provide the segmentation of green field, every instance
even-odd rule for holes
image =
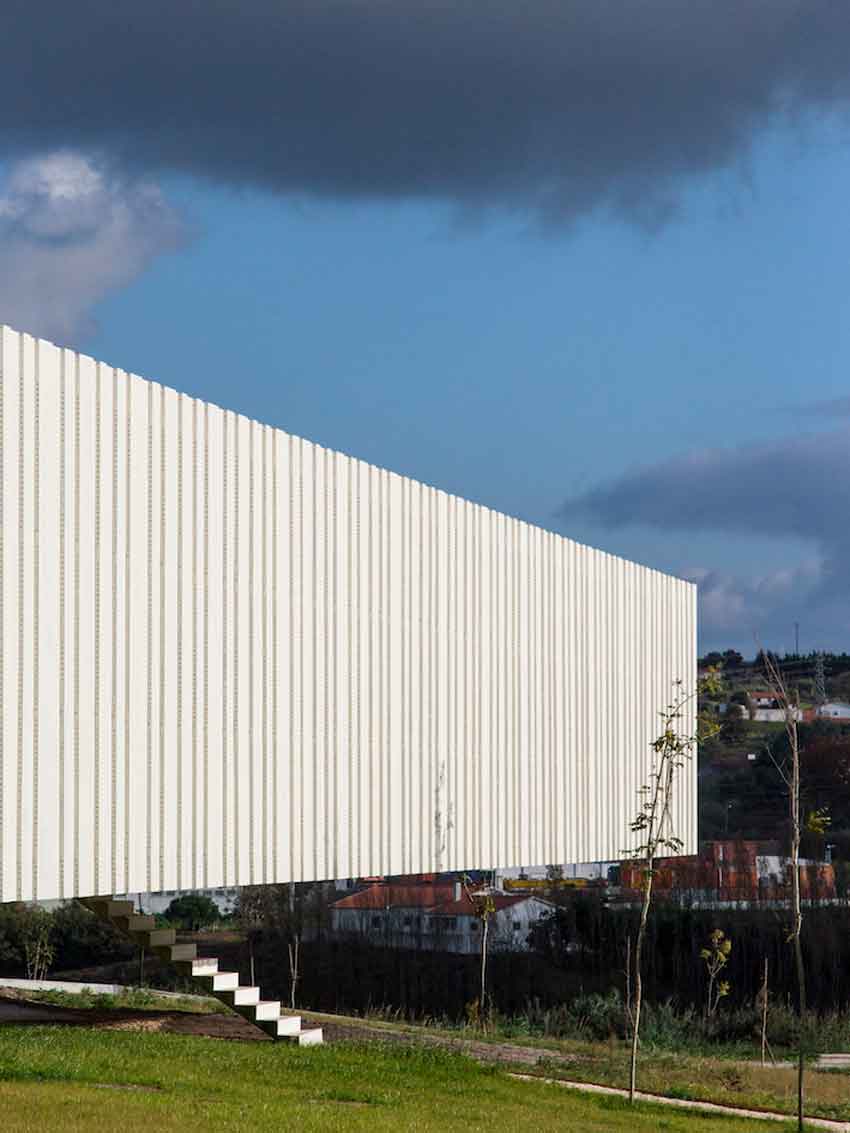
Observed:
[[[621,1100],[578,1095],[557,1086],[513,1080],[503,1071],[446,1051],[378,1042],[337,1044],[304,1050],[280,1044],[225,1042],[201,1038],[140,1032],[106,1032],[77,1026],[0,1027],[0,1104],[4,1131],[102,1131],[301,1130],[534,1130],[573,1130],[589,1133],[664,1131],[668,1133],[738,1133],[784,1127],[640,1105],[632,1110]]]

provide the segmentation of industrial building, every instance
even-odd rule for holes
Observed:
[[[695,684],[696,587],[72,352],[6,328],[0,331],[0,899],[4,901],[236,886],[244,884],[615,859],[630,845],[629,823],[648,772],[659,710],[669,702],[674,680]],[[696,851],[696,768],[688,765],[680,779],[673,815],[686,851]]]

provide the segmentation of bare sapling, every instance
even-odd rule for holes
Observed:
[[[767,1030],[769,1003],[768,971],[769,967],[768,958],[765,956],[764,963],[762,986],[758,998],[758,1002],[761,1009],[761,1065],[765,1067],[767,1054],[769,1053],[773,1062],[773,1055],[767,1039]]]
[[[681,722],[689,705],[703,692],[715,693],[719,687],[719,674],[711,669],[707,676],[691,689],[686,688],[681,680],[674,682],[674,698],[661,713],[662,731],[652,743],[653,760],[648,783],[640,788],[640,807],[631,825],[631,831],[643,840],[625,855],[638,860],[641,867],[641,911],[634,951],[634,993],[630,1015],[632,1024],[629,1091],[629,1102],[635,1101],[640,1026],[643,997],[642,974],[644,948],[657,860],[665,851],[673,855],[681,851],[684,843],[672,827],[672,808],[677,780],[684,765],[691,758],[700,740],[717,731],[716,724],[698,719],[695,731],[681,730]]]
[[[296,1005],[297,986],[300,975],[299,962],[300,964],[300,933],[295,932],[287,944],[288,952],[290,979],[290,1008],[294,1009]]]
[[[468,878],[464,878],[464,891],[480,924],[481,949],[480,958],[480,983],[478,1005],[478,1018],[482,1026],[486,1031],[491,1009],[491,1002],[487,987],[487,966],[489,943],[490,920],[496,912],[496,908],[492,893],[487,888],[474,891]]]
[[[802,941],[803,914],[802,909],[800,850],[803,829],[801,785],[801,749],[798,727],[800,714],[798,693],[790,693],[777,661],[769,652],[762,650],[769,685],[777,703],[782,710],[789,751],[788,759],[781,764],[769,753],[788,790],[790,837],[791,923],[787,938],[793,949],[798,994],[797,1111],[797,1129],[802,1132],[804,1126],[805,1086],[805,1056],[808,1037],[808,1022],[805,962]],[[828,812],[820,810],[810,814],[806,826],[813,833],[824,834],[829,824]]]
[[[632,972],[632,935],[628,934],[626,941],[625,988],[625,1012],[629,1030],[627,1032],[631,1035],[634,1024],[632,1005],[632,990],[631,986]]]

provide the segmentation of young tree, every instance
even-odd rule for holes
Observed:
[[[721,929],[714,929],[711,934],[707,946],[701,949],[700,956],[705,964],[708,980],[706,1002],[706,1017],[710,1018],[716,1013],[720,1000],[729,994],[730,986],[729,981],[720,979],[721,974],[727,963],[732,949],[732,942]]]
[[[769,965],[768,958],[764,957],[764,963],[762,984],[757,999],[757,1004],[761,1012],[761,1065],[765,1067],[767,1052],[773,1058],[767,1038],[767,1029],[769,1005],[769,996],[768,977]]]
[[[22,937],[25,955],[27,980],[39,980],[45,978],[54,958],[52,915],[38,906],[32,906],[26,912],[22,927]]]
[[[243,888],[240,892],[237,914],[248,939],[251,980],[254,984],[254,960],[256,945],[261,942],[271,946],[274,957],[282,955],[284,944],[288,961],[289,1001],[291,1008],[296,1004],[297,988],[301,974],[301,945],[308,926],[317,932],[326,910],[322,887],[317,885],[280,884]]]
[[[676,854],[682,847],[682,841],[672,828],[672,805],[676,781],[683,766],[692,756],[700,740],[716,731],[716,725],[706,720],[700,721],[694,733],[680,731],[680,723],[687,707],[704,691],[713,693],[718,690],[719,677],[713,669],[694,689],[687,689],[681,680],[675,681],[673,699],[661,713],[662,730],[652,744],[654,756],[649,782],[640,788],[641,804],[630,829],[643,840],[625,855],[639,859],[642,869],[641,889],[642,893],[641,911],[634,952],[634,994],[630,1012],[632,1027],[629,1088],[630,1103],[635,1099],[639,1037],[642,1003],[642,961],[657,858],[665,851]]]
[[[239,892],[235,913],[237,922],[243,930],[248,947],[249,959],[249,984],[256,987],[255,970],[255,943],[262,931],[265,918],[268,914],[270,894],[266,893],[264,887],[243,887]]]
[[[479,1018],[485,1027],[490,1013],[490,999],[487,992],[487,967],[490,921],[496,910],[495,902],[489,889],[473,890],[470,884],[470,880],[467,876],[464,880],[464,890],[480,923],[481,954],[480,973],[480,987],[478,1011]]]
[[[297,987],[300,976],[300,956],[301,932],[296,932],[291,937],[287,944],[289,964],[290,982],[290,1008],[294,1010],[296,1006]]]
[[[789,753],[783,764],[774,762],[788,790],[790,837],[791,895],[791,924],[787,939],[793,948],[797,983],[799,1028],[797,1060],[797,1127],[801,1132],[804,1127],[805,1084],[804,1075],[808,1028],[805,961],[802,944],[802,912],[800,850],[803,828],[801,788],[801,748],[798,729],[799,705],[798,696],[790,694],[776,656],[762,650],[768,683],[783,714]],[[829,822],[826,812],[822,810],[811,813],[807,826],[812,833],[825,833]]]

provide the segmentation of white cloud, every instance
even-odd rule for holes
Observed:
[[[88,156],[66,150],[14,163],[0,189],[0,321],[65,344],[77,340],[92,328],[92,311],[100,300],[136,279],[156,256],[178,247],[186,234],[179,216],[164,198],[158,186],[149,180],[131,181]]]
[[[683,570],[683,576],[698,584],[700,624],[702,634],[713,640],[722,640],[724,635],[733,635],[736,641],[759,641],[765,632],[772,632],[783,617],[789,627],[802,610],[810,609],[818,603],[818,589],[823,581],[823,562],[818,559],[809,559],[793,566],[778,567],[766,572],[745,577],[706,567],[695,567]]]

